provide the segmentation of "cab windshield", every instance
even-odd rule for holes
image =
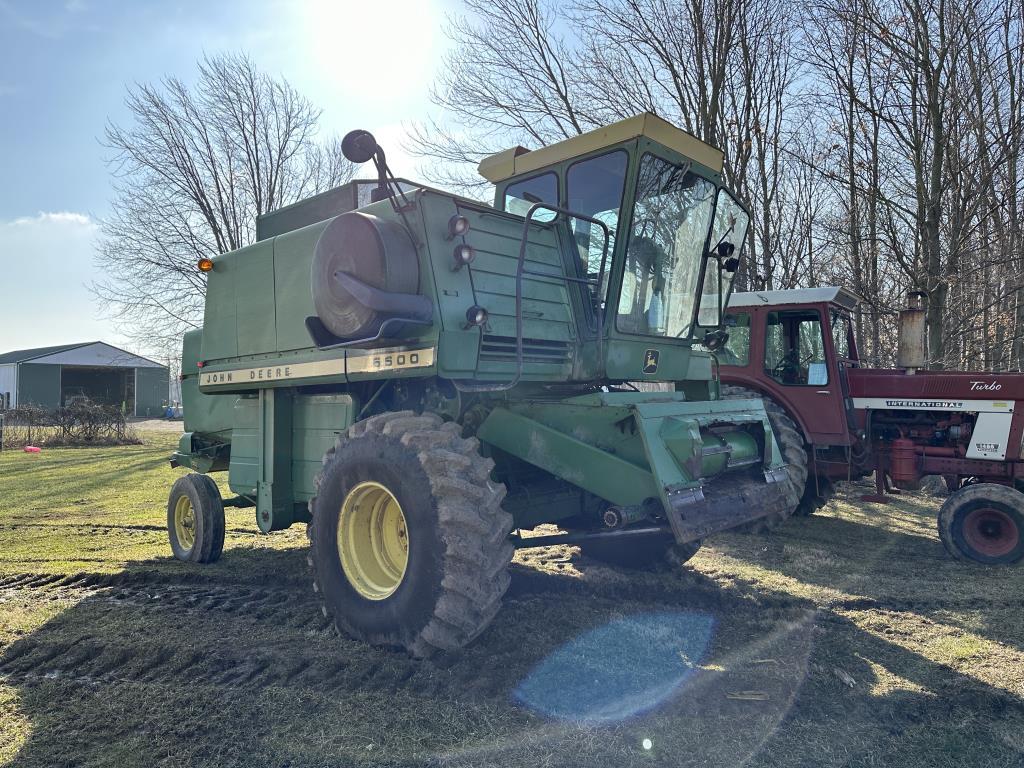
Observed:
[[[639,168],[636,196],[618,307],[618,329],[627,333],[658,336],[681,337],[689,335],[694,313],[706,244],[715,208],[716,185],[688,171],[687,167],[675,164],[651,154],[644,154]]]
[[[721,188],[718,192],[712,232],[709,244],[701,293],[701,303],[697,320],[698,325],[707,328],[721,325],[724,311],[739,262],[738,257],[744,242],[749,222],[749,216],[727,190]]]

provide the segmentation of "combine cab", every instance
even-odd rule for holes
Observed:
[[[783,517],[796,505],[802,485],[788,470],[760,399],[719,401],[711,354],[693,348],[695,340],[715,345],[749,217],[721,181],[722,153],[652,115],[642,115],[537,151],[514,148],[481,162],[480,172],[497,187],[494,206],[392,178],[377,142],[363,130],[347,135],[343,148],[351,161],[375,163],[378,181],[354,183],[261,218],[257,243],[203,264],[208,277],[204,328],[184,338],[183,388],[186,429],[172,463],[196,470],[174,484],[167,509],[173,553],[182,560],[209,562],[221,555],[224,522],[221,497],[206,473],[226,470],[233,496],[222,504],[253,507],[262,532],[308,523],[315,584],[337,626],[356,637],[425,655],[463,645],[488,626],[508,583],[507,567],[515,548],[573,542],[595,557],[638,566],[672,553],[678,562],[693,554],[704,536],[766,516]],[[530,538],[519,534],[542,523],[557,523],[567,534]],[[632,381],[659,382],[671,391],[640,391]]]
[[[856,296],[838,287],[733,294],[726,319],[729,339],[718,353],[724,396],[763,396],[769,414],[780,412],[796,426],[806,451],[809,474],[797,514],[810,514],[828,499],[834,482],[875,474],[876,494],[867,499],[884,502],[886,494],[919,488],[924,475],[943,475],[952,493],[940,510],[938,525],[942,542],[955,558],[990,564],[1019,562],[1024,555],[1024,457],[1021,449],[1024,436],[1024,416],[1017,403],[1024,403],[1024,375],[923,370],[925,327],[920,295],[912,294],[909,308],[901,312],[898,369],[866,369],[859,364],[851,317]]]

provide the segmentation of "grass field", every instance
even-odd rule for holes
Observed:
[[[176,435],[150,433],[141,447],[0,453],[0,765],[19,766],[520,766],[1024,766],[1024,571],[966,566],[948,560],[933,530],[936,500],[912,496],[885,507],[858,502],[853,488],[813,518],[792,521],[771,536],[716,536],[691,563],[675,572],[634,574],[590,563],[569,547],[517,555],[506,603],[489,631],[458,655],[424,663],[336,636],[322,618],[306,573],[304,529],[257,536],[251,510],[230,510],[224,558],[212,567],[187,566],[171,559],[164,529],[166,493],[177,473],[166,464]]]

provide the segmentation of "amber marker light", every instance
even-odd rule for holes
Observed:
[[[214,265],[213,261],[209,258],[200,258],[197,265],[198,269],[202,272],[208,272],[213,271]]]

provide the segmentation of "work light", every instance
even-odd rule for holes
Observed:
[[[451,238],[464,235],[470,228],[470,222],[465,216],[455,215],[448,220],[448,231]]]
[[[471,263],[475,257],[475,250],[472,246],[465,244],[461,244],[456,246],[453,252],[453,257],[455,264],[455,269],[457,270]]]
[[[467,310],[466,315],[467,323],[472,326],[482,326],[488,321],[488,313],[486,309],[478,305],[473,305]]]

